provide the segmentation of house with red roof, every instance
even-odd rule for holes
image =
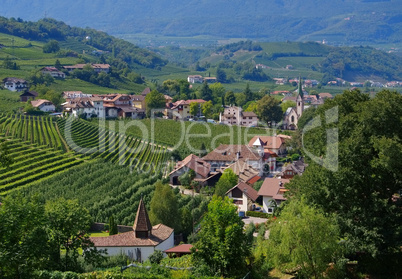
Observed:
[[[175,185],[180,185],[179,177],[190,170],[194,171],[196,176],[194,180],[201,182],[201,184],[205,180],[210,176],[211,166],[210,164],[197,156],[193,154],[191,154],[184,159],[184,160],[177,162],[175,167],[173,171],[169,174],[170,184]]]
[[[281,203],[287,199],[283,196],[288,190],[283,186],[290,181],[289,179],[275,178],[265,178],[263,183],[259,191],[258,190],[258,195],[262,196],[263,200],[263,212],[272,214],[277,206],[280,206]]]
[[[191,115],[190,112],[190,104],[193,103],[197,103],[199,106],[199,112],[201,112],[201,105],[207,101],[200,99],[193,99],[191,100],[180,100],[173,103],[167,103],[166,105],[165,116],[166,116],[171,119],[180,120],[185,120],[197,115]]]
[[[141,199],[138,208],[132,231],[104,237],[92,237],[90,238],[96,248],[106,250],[109,256],[116,255],[125,254],[131,259],[140,262],[146,261],[149,257],[156,250],[164,251],[174,247],[174,230],[171,228],[162,224],[151,226],[146,208],[142,198]]]
[[[234,204],[237,206],[239,211],[251,211],[253,208],[253,203],[256,202],[257,198],[259,197],[258,193],[254,188],[247,184],[242,182],[241,182],[235,186],[227,191],[226,194],[229,198],[233,200]]]
[[[48,74],[53,77],[55,78],[59,78],[64,79],[66,77],[65,73],[64,73],[60,71],[55,67],[53,67],[47,66],[49,67],[44,67],[40,69],[40,70],[43,75],[47,75]]]
[[[201,159],[207,162],[211,165],[211,171],[216,171],[229,166],[237,161],[242,160],[252,167],[261,171],[263,164],[263,159],[261,155],[256,151],[252,148],[246,145],[229,145],[221,144],[216,148]]]

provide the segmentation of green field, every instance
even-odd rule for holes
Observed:
[[[127,135],[145,139],[145,140],[159,144],[163,144],[186,154],[193,153],[198,154],[203,143],[207,151],[211,151],[221,144],[247,144],[252,137],[256,135],[271,135],[275,132],[280,133],[284,131],[261,128],[250,128],[206,123],[168,120],[164,119],[145,119],[143,120],[130,120],[110,121],[102,122],[94,121],[91,123],[95,126],[105,127]]]

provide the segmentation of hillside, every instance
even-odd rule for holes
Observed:
[[[8,17],[22,18],[30,20],[37,20],[46,16],[62,20],[71,25],[84,27],[89,26],[114,34],[155,34],[159,36],[190,36],[207,35],[219,38],[253,38],[259,40],[273,41],[298,40],[326,40],[333,44],[400,43],[402,36],[402,18],[400,14],[402,7],[402,2],[398,0],[344,0],[322,1],[317,6],[317,1],[275,0],[246,2],[238,0],[231,1],[230,5],[223,1],[204,0],[176,1],[157,0],[132,2],[128,0],[113,1],[109,0],[95,1],[86,0],[80,1],[66,1],[55,4],[48,0],[41,1],[32,6],[32,0],[4,0],[2,4],[2,15]]]

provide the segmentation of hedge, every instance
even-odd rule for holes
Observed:
[[[264,218],[268,219],[270,216],[270,214],[257,211],[246,211],[246,216],[251,217],[255,217]]]

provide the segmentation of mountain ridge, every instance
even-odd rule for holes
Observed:
[[[402,37],[402,2],[397,0],[346,0],[322,1],[318,6],[316,1],[307,0],[302,3],[296,0],[241,1],[237,0],[230,1],[230,5],[225,1],[199,0],[190,0],[183,3],[178,1],[154,0],[147,1],[139,0],[134,3],[128,0],[70,1],[60,2],[56,5],[48,0],[44,0],[39,3],[32,0],[4,0],[2,15],[6,17],[20,17],[26,20],[37,20],[46,16],[62,20],[68,24],[81,27],[87,26],[113,34],[133,34],[137,33],[154,34],[170,36],[191,36],[204,35],[219,36],[223,38],[236,37],[250,38],[269,41],[298,40],[321,40],[326,39],[336,44],[355,44],[361,42],[400,42]]]

